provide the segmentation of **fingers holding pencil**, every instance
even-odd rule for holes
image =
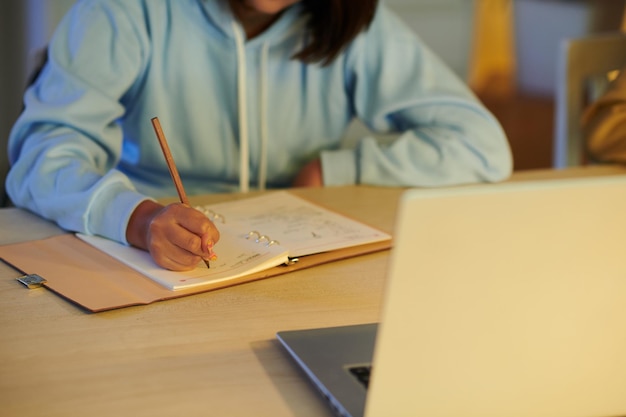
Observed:
[[[219,233],[213,224],[209,221],[212,227],[206,226],[206,221],[196,224],[185,220],[180,224],[192,234],[185,237],[182,233],[184,239],[176,241],[178,247],[193,254],[199,254],[202,258],[207,268],[210,268],[209,260],[217,258],[212,249],[214,244],[219,238]],[[189,208],[189,202],[172,155],[166,138],[158,118],[154,117],[151,122],[160,145],[169,171],[179,196],[180,201],[182,206]],[[200,237],[199,252],[195,251],[197,249],[195,241],[198,236]],[[173,257],[170,262],[181,264],[181,260],[177,260]],[[188,265],[188,262],[182,262],[183,265]],[[195,212],[199,215],[205,216],[199,212]],[[193,216],[197,219],[197,214]],[[184,216],[180,219],[186,219]],[[187,223],[186,227],[183,223]],[[175,257],[175,254],[170,255]]]
[[[154,217],[150,223],[148,235],[148,249],[155,261],[162,267],[173,270],[190,270],[194,268],[203,260],[208,261],[217,259],[212,249],[214,244],[219,241],[219,232],[215,226],[203,213],[183,204],[175,203],[165,207]]]

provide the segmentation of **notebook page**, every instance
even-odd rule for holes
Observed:
[[[311,202],[285,191],[278,191],[260,196],[200,207],[200,209],[212,215],[216,214],[230,226],[239,230],[244,234],[255,232],[270,239],[278,241],[280,245],[288,249],[290,257],[297,257],[392,239],[390,235],[372,227]],[[219,229],[220,223],[216,221]]]

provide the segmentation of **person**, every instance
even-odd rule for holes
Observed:
[[[190,269],[208,255],[220,232],[198,211],[181,204],[160,205],[156,198],[177,195],[150,122],[158,116],[188,195],[270,188],[353,185],[430,187],[503,180],[513,169],[509,146],[501,126],[459,78],[382,2],[371,0],[295,0],[79,0],[62,20],[49,43],[48,60],[36,82],[25,91],[25,108],[12,129],[9,145],[11,167],[6,184],[13,203],[54,221],[67,230],[98,235],[147,250],[161,267],[177,270]],[[389,144],[367,134],[350,148],[341,147],[345,129],[355,117],[363,121],[373,132],[397,134]]]
[[[589,156],[594,160],[598,162],[626,163],[626,68],[624,68],[610,84],[606,92],[588,107],[583,114],[582,124],[583,128],[583,135]]]

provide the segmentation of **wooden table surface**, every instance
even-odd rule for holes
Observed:
[[[330,416],[330,410],[287,356],[274,337],[279,330],[374,322],[378,321],[389,253],[385,251],[332,263],[234,287],[146,305],[90,314],[46,289],[28,290],[14,279],[20,274],[0,263],[0,416],[300,416]],[[351,187],[299,189],[294,192],[392,233],[398,200],[403,188]],[[55,226],[25,212],[14,208],[0,210],[1,245],[19,240],[43,238],[60,232]],[[516,174],[512,180],[532,180],[566,176],[626,174],[625,168],[598,167],[559,172],[543,171]],[[236,195],[215,195],[190,199],[194,205],[241,197]]]

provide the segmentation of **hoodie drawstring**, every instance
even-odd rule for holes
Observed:
[[[245,41],[242,32],[238,26],[233,21],[233,28],[236,43],[238,67],[237,72],[238,94],[238,104],[240,151],[240,174],[239,183],[241,192],[246,193],[249,191],[250,180],[249,165],[249,133],[248,128],[246,70],[247,67],[245,49]],[[261,50],[259,107],[260,111],[260,132],[261,140],[259,157],[258,188],[263,191],[266,187],[267,167],[267,144],[268,140],[267,113],[267,66],[269,45],[264,43]]]
[[[264,43],[261,50],[260,69],[260,84],[259,105],[261,122],[260,120],[260,131],[261,139],[259,159],[258,184],[259,189],[263,191],[266,187],[267,167],[267,153],[268,135],[267,112],[267,89],[268,57],[269,45],[268,43]]]
[[[236,43],[238,67],[238,102],[239,124],[240,148],[240,191],[246,194],[249,190],[249,148],[246,97],[246,59],[244,47],[244,42],[243,35],[233,21],[233,26]]]

